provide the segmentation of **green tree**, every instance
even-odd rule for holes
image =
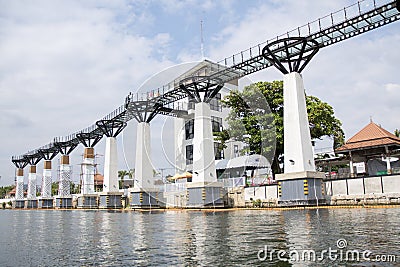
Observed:
[[[71,181],[70,184],[70,193],[73,194],[79,194],[81,190],[80,185],[81,184],[75,184],[75,183]]]
[[[51,193],[53,196],[58,195],[59,182],[52,182],[51,187]]]
[[[5,197],[10,191],[14,189],[15,186],[13,185],[9,185],[11,186],[4,186],[0,187],[0,198],[5,198]]]
[[[119,187],[120,189],[123,188],[123,184],[125,176],[129,175],[128,174],[128,171],[124,170],[120,170],[119,172],[118,170],[118,176],[120,180],[119,183]]]
[[[398,129],[397,128],[394,132],[394,135],[398,137],[400,137],[400,130]]]
[[[135,169],[132,169],[128,170],[122,170],[118,171],[118,176],[120,179],[119,183],[119,187],[122,188],[123,186],[125,177],[128,176],[129,179],[132,179],[133,178],[135,173]],[[154,170],[153,171],[154,173]]]
[[[223,143],[230,139],[244,142],[248,144],[247,152],[261,154],[269,158],[273,158],[272,166],[274,173],[280,173],[279,162],[279,158],[283,153],[283,81],[275,81],[271,82],[258,82],[250,85],[244,88],[243,93],[236,90],[231,91],[222,101],[224,106],[232,108],[227,120],[229,125],[226,133],[217,136],[216,139]],[[325,136],[331,136],[334,140],[334,147],[336,148],[344,143],[344,134],[340,120],[335,117],[333,109],[330,105],[313,96],[306,96],[306,102],[309,120],[311,127],[310,131],[312,139],[319,139]],[[272,140],[276,141],[274,156],[270,154],[273,149]],[[262,102],[266,100],[270,108],[262,108]],[[246,103],[251,103],[251,107]]]
[[[15,186],[13,185],[7,185],[9,186],[4,186],[0,187],[0,198],[4,198],[10,191],[14,189]]]
[[[130,169],[128,172],[128,177],[129,179],[133,179],[135,175],[135,169]]]

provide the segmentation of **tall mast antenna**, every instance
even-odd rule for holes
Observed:
[[[203,32],[203,20],[201,20],[200,23],[201,39],[201,48],[200,46],[201,52],[201,56],[203,60],[204,58],[204,47]]]

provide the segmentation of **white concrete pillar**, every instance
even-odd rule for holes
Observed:
[[[135,179],[134,188],[137,190],[141,189],[142,190],[149,190],[154,189],[153,172],[153,167],[151,161],[150,131],[150,124],[146,122],[140,122],[137,126],[137,133],[135,161]]]
[[[23,200],[24,198],[24,175],[22,167],[17,169],[16,184],[16,188],[15,199],[18,200]]]
[[[36,167],[35,165],[31,165],[29,169],[28,180],[28,186],[27,199],[29,200],[36,199],[36,186],[37,180]]]
[[[349,152],[350,160],[349,164],[350,168],[350,177],[354,177],[354,166],[351,152]]]
[[[182,118],[175,118],[174,121],[174,134],[175,138],[174,142],[175,142],[174,146],[175,150],[174,152],[175,158],[175,173],[182,173],[186,168],[185,147],[186,136],[185,135],[185,120]]]
[[[94,184],[95,166],[94,161],[95,154],[94,156],[94,148],[90,147],[86,147],[84,151],[84,156],[82,164],[82,181],[81,194],[93,194],[95,193]]]
[[[44,163],[43,174],[42,185],[42,189],[41,194],[42,198],[51,198],[51,189],[52,179],[51,168],[52,168],[50,160],[45,160]]]
[[[194,125],[195,129],[193,141],[193,172],[192,183],[211,183],[217,181],[215,163],[214,143],[214,139],[212,130],[211,115],[210,105],[207,103],[201,102],[195,104],[195,114]]]
[[[70,195],[71,169],[69,163],[69,156],[67,155],[62,155],[60,161],[60,176],[59,185],[58,196],[63,197],[69,197]]]
[[[104,167],[104,175],[103,192],[118,192],[119,190],[118,179],[118,166],[117,149],[117,145],[116,138],[114,137],[107,137],[106,140],[105,158]]]
[[[313,154],[309,124],[306,106],[305,93],[302,76],[297,71],[284,75],[284,87],[283,91],[284,99],[284,173],[289,173],[311,171],[315,171],[315,166]]]

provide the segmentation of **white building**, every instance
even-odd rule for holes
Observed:
[[[179,101],[181,106],[188,106],[188,116],[184,118],[175,118],[174,123],[175,149],[175,159],[176,173],[193,172],[193,138],[196,133],[196,126],[194,123],[194,104],[187,98],[186,98]],[[238,90],[238,80],[236,79],[224,84],[224,86],[210,103],[212,128],[214,133],[228,128],[228,124],[226,120],[231,109],[222,106],[221,101],[232,90]],[[243,142],[233,141],[226,142],[226,148],[221,150],[218,142],[214,140],[210,140],[214,143],[214,150],[215,158],[217,165],[220,160],[229,160],[240,156],[240,151],[244,148],[245,144]],[[176,79],[177,80],[193,75],[200,76],[206,76],[209,74],[210,68],[222,68],[224,67],[206,60],[201,62]],[[218,178],[228,178],[232,175],[229,173],[224,173],[224,174],[217,170],[217,174]],[[237,176],[242,176],[244,173],[238,173]]]

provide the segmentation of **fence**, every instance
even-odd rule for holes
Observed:
[[[400,193],[400,175],[392,175],[388,176],[363,177],[359,178],[351,178],[325,181],[326,194],[331,196],[338,195],[359,195],[372,194],[395,193]]]

